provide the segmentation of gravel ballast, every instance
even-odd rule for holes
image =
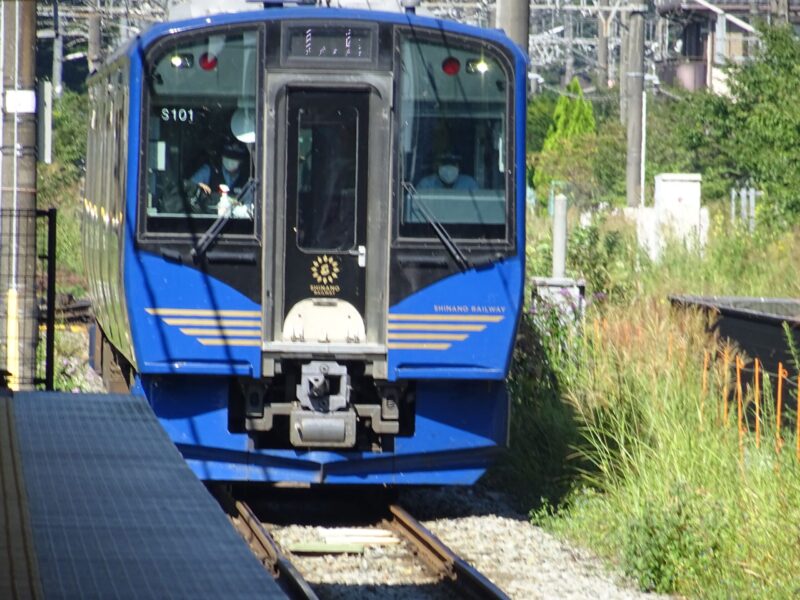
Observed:
[[[455,552],[475,567],[514,599],[611,599],[630,600],[655,596],[638,592],[628,580],[604,567],[600,561],[589,553],[559,540],[539,527],[533,526],[525,516],[512,508],[510,501],[502,494],[479,488],[438,488],[402,491],[398,502]],[[357,598],[426,599],[454,598],[452,589],[429,574],[402,544],[373,546],[366,544],[362,554],[288,555],[322,599],[348,600]],[[293,525],[269,526],[277,542],[284,549],[300,544],[323,541],[336,528]]]
[[[602,599],[629,600],[655,597],[636,590],[631,582],[605,568],[599,560],[588,552],[561,541],[539,527],[533,526],[524,515],[514,510],[505,495],[476,488],[452,490],[446,489],[409,492],[401,496],[401,502],[433,533],[459,555],[475,567],[513,598],[522,600],[547,599]]]

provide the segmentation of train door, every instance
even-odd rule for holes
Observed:
[[[390,161],[389,97],[390,81],[341,87],[341,82],[324,84],[317,75],[313,83],[288,83],[280,80],[268,87],[268,97],[274,97],[274,119],[267,119],[267,144],[274,140],[272,197],[265,198],[265,222],[274,232],[274,246],[267,248],[265,282],[273,282],[265,291],[265,375],[274,368],[275,359],[295,358],[303,359],[332,357],[367,360],[379,376],[385,369],[385,342],[388,278],[388,237]]]
[[[302,301],[309,299],[312,306],[330,297],[343,305],[336,315],[350,321],[344,340],[365,341],[366,198],[369,94],[363,91],[339,92],[295,90],[288,94],[287,135],[284,289],[284,339],[306,338],[308,323],[293,314],[306,309]],[[331,323],[319,332],[321,339],[336,337]]]

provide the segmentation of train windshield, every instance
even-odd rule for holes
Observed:
[[[400,237],[423,238],[436,236],[430,221],[438,222],[453,239],[505,240],[507,236],[507,189],[509,180],[507,119],[510,89],[509,70],[500,56],[484,45],[445,38],[428,39],[409,34],[400,40],[400,94],[401,177],[403,192],[399,229]]]
[[[255,205],[256,130],[257,32],[242,32],[214,34],[186,39],[159,46],[149,63],[149,100],[146,190],[146,230],[153,233],[201,234],[219,215],[227,214],[230,218],[224,232],[248,235],[254,232]]]

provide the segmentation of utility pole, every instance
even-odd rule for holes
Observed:
[[[627,154],[626,177],[627,205],[633,207],[640,205],[642,168],[643,104],[644,82],[644,48],[645,6],[639,11],[632,12],[629,19],[627,72],[623,74],[627,82],[626,88],[628,93],[627,110]]]
[[[563,86],[566,87],[570,82],[574,75],[574,20],[572,11],[568,11],[565,16],[565,39],[566,43],[565,54],[565,69],[563,81]]]
[[[596,82],[597,88],[601,90],[607,89],[609,77],[608,42],[609,15],[603,10],[608,4],[608,0],[600,0],[599,5],[602,9],[598,11],[597,22],[598,35],[597,42],[597,59]]]
[[[497,5],[497,24],[523,51],[527,56],[529,51],[529,31],[530,11],[529,0],[498,0]]]
[[[10,372],[9,383],[11,389],[31,389],[34,383],[38,329],[35,281],[36,251],[36,158],[35,154],[36,132],[35,55],[36,2],[0,0],[0,94],[2,98],[2,118],[0,122],[0,245],[0,368]]]
[[[62,76],[63,54],[63,38],[61,34],[61,30],[58,6],[58,0],[54,0],[53,5],[53,29],[54,33],[53,44],[52,73],[51,79],[53,95],[57,98],[61,96],[62,90]]]
[[[630,15],[626,12],[619,14],[620,46],[620,54],[618,78],[619,83],[620,121],[624,126],[627,123],[628,111],[628,88],[629,54],[630,32]]]
[[[777,21],[781,23],[789,23],[789,4],[788,0],[774,0],[774,13]]]
[[[88,64],[90,73],[96,71],[100,66],[102,62],[101,49],[101,16],[96,13],[90,16],[88,22],[89,31],[88,32]]]

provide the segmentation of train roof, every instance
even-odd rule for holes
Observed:
[[[155,24],[122,46],[106,60],[105,64],[112,64],[123,55],[131,57],[137,53],[146,50],[156,41],[166,36],[188,31],[214,26],[233,25],[258,21],[270,21],[288,19],[302,19],[311,17],[322,20],[355,20],[380,22],[437,29],[446,32],[482,38],[499,44],[510,50],[515,57],[515,62],[527,64],[528,56],[500,29],[485,29],[448,20],[419,15],[408,12],[389,12],[343,8],[324,8],[313,6],[299,6],[290,8],[273,8],[216,14]]]
[[[218,14],[251,11],[260,8],[273,8],[289,4],[309,6],[313,7],[316,3],[314,0],[189,0],[172,0],[167,9],[167,20],[175,21]],[[405,4],[420,3],[420,0],[326,0],[327,7],[336,8],[359,9],[384,12],[405,12]],[[431,16],[429,9],[417,5],[416,10],[418,14]]]

